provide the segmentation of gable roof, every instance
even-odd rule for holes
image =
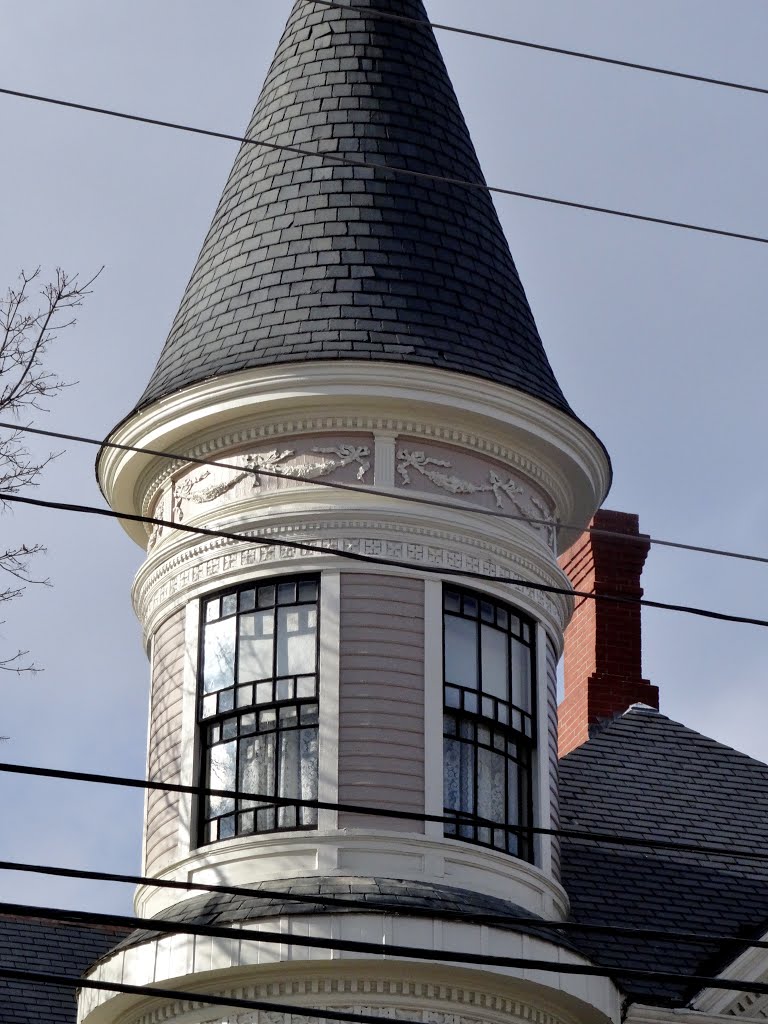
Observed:
[[[53,920],[36,920],[0,914],[0,962],[5,968],[80,977],[90,964],[102,956],[127,933],[124,929],[88,926],[76,926]],[[29,1024],[73,1024],[77,1016],[75,991],[71,988],[34,984],[0,979],[0,1021]]]
[[[581,922],[718,934],[746,938],[763,934],[768,920],[768,863],[739,858],[738,852],[768,851],[768,765],[704,736],[642,705],[634,707],[560,761],[561,811],[562,827],[657,839],[732,847],[734,857],[681,853],[568,840],[562,843],[562,881],[570,897],[572,917]],[[703,945],[580,935],[579,947],[598,963],[681,973],[716,974],[740,952],[714,943]],[[685,1005],[701,985],[621,982],[630,999],[657,1004]]]
[[[244,143],[237,157],[162,353],[138,408],[207,378],[274,364],[327,359],[415,363],[470,374],[517,388],[570,414],[547,358],[489,192],[362,168]],[[421,0],[345,0],[348,10],[298,0],[291,14],[246,134],[249,139],[481,183],[485,180]],[[423,28],[380,17],[376,9],[421,20]]]

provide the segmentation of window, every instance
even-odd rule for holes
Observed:
[[[500,850],[530,860],[533,848],[529,836],[478,823],[477,819],[487,819],[500,825],[524,825],[532,823],[532,758],[535,745],[535,635],[533,622],[505,604],[476,593],[445,586],[443,600],[444,646],[444,814],[462,813],[464,820],[445,826],[445,835]]]
[[[302,577],[248,585],[202,600],[198,711],[204,787],[258,794],[262,801],[211,796],[200,801],[200,836],[203,843],[263,832],[314,828],[317,824],[317,809],[292,805],[276,806],[269,797],[316,801],[318,770],[318,657],[319,579]]]

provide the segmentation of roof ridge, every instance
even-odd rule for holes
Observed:
[[[713,738],[677,720],[663,714],[657,710],[644,705],[635,704],[613,719],[604,723],[599,730],[583,744],[571,751],[558,761],[562,766],[574,755],[583,752],[609,737],[612,741],[619,730],[630,722],[641,723],[646,728],[668,725],[685,733],[687,737],[702,741],[710,747],[716,748],[728,754],[735,755],[757,767],[768,770],[768,764],[728,744]]]

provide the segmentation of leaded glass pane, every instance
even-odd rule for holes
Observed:
[[[273,610],[240,615],[239,656],[238,671],[239,683],[271,678],[273,674],[274,622]]]
[[[509,832],[509,826],[525,825],[528,820],[532,786],[531,761],[535,747],[533,655],[534,635],[530,621],[494,599],[457,588],[445,588],[443,597],[444,645],[444,696],[446,711],[444,729],[444,802],[446,814],[462,812],[462,817],[444,827],[446,835],[529,858],[533,849],[529,836]]]
[[[240,792],[256,794],[263,799],[276,795],[275,782],[275,733],[260,734],[241,741],[239,786]],[[242,807],[255,807],[257,803],[243,800]]]
[[[509,699],[508,690],[509,661],[508,652],[508,636],[499,630],[484,624],[481,628],[482,669],[482,691],[490,694],[505,701]]]
[[[235,649],[237,621],[234,617],[205,624],[203,663],[203,687],[205,693],[210,693],[233,685],[235,669]]]
[[[201,822],[201,840],[209,842],[276,829],[311,828],[317,825],[317,808],[299,807],[300,802],[317,800],[318,779],[318,687],[317,670],[319,589],[317,579],[301,579],[241,588],[203,603],[203,649],[200,673],[199,721],[214,720],[200,732],[207,788],[246,794],[207,798]],[[275,806],[277,798],[296,802]]]
[[[446,683],[453,683],[477,690],[478,677],[477,625],[472,621],[447,614],[445,618],[445,650],[444,655]]]
[[[316,672],[316,642],[317,612],[315,606],[298,606],[278,608],[277,663],[277,676],[302,675]]]
[[[499,820],[499,811],[504,807],[505,799],[505,788],[506,760],[504,755],[479,746],[477,753],[477,765],[478,777],[477,781],[478,799],[477,810],[478,816],[495,821]]]
[[[237,741],[231,741],[213,746],[209,753],[208,789],[233,791],[235,789],[236,775]],[[235,802],[232,798],[220,796],[209,796],[208,801],[208,814],[210,818],[234,811]]]
[[[318,734],[316,728],[303,728],[299,730],[300,756],[301,792],[301,800],[317,801],[318,785]],[[301,811],[302,824],[314,826],[317,822],[317,808],[304,808]]]
[[[317,600],[318,594],[318,587],[316,581],[304,581],[299,583],[298,588],[298,600],[302,602]]]
[[[510,642],[511,646],[512,676],[512,703],[526,711],[531,711],[531,653],[529,648],[512,638]]]

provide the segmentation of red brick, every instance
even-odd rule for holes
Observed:
[[[604,721],[620,715],[633,703],[645,703],[658,709],[658,689],[642,677],[641,605],[577,597],[573,616],[565,634],[565,696],[559,707],[560,757],[588,740],[590,733]],[[640,534],[638,516],[601,509],[590,524],[593,530],[632,535],[633,539],[622,536],[610,537],[597,532],[586,532],[560,560],[561,569],[568,575],[575,590],[602,596],[619,595],[639,598],[643,594],[640,578],[650,544],[648,536]]]

